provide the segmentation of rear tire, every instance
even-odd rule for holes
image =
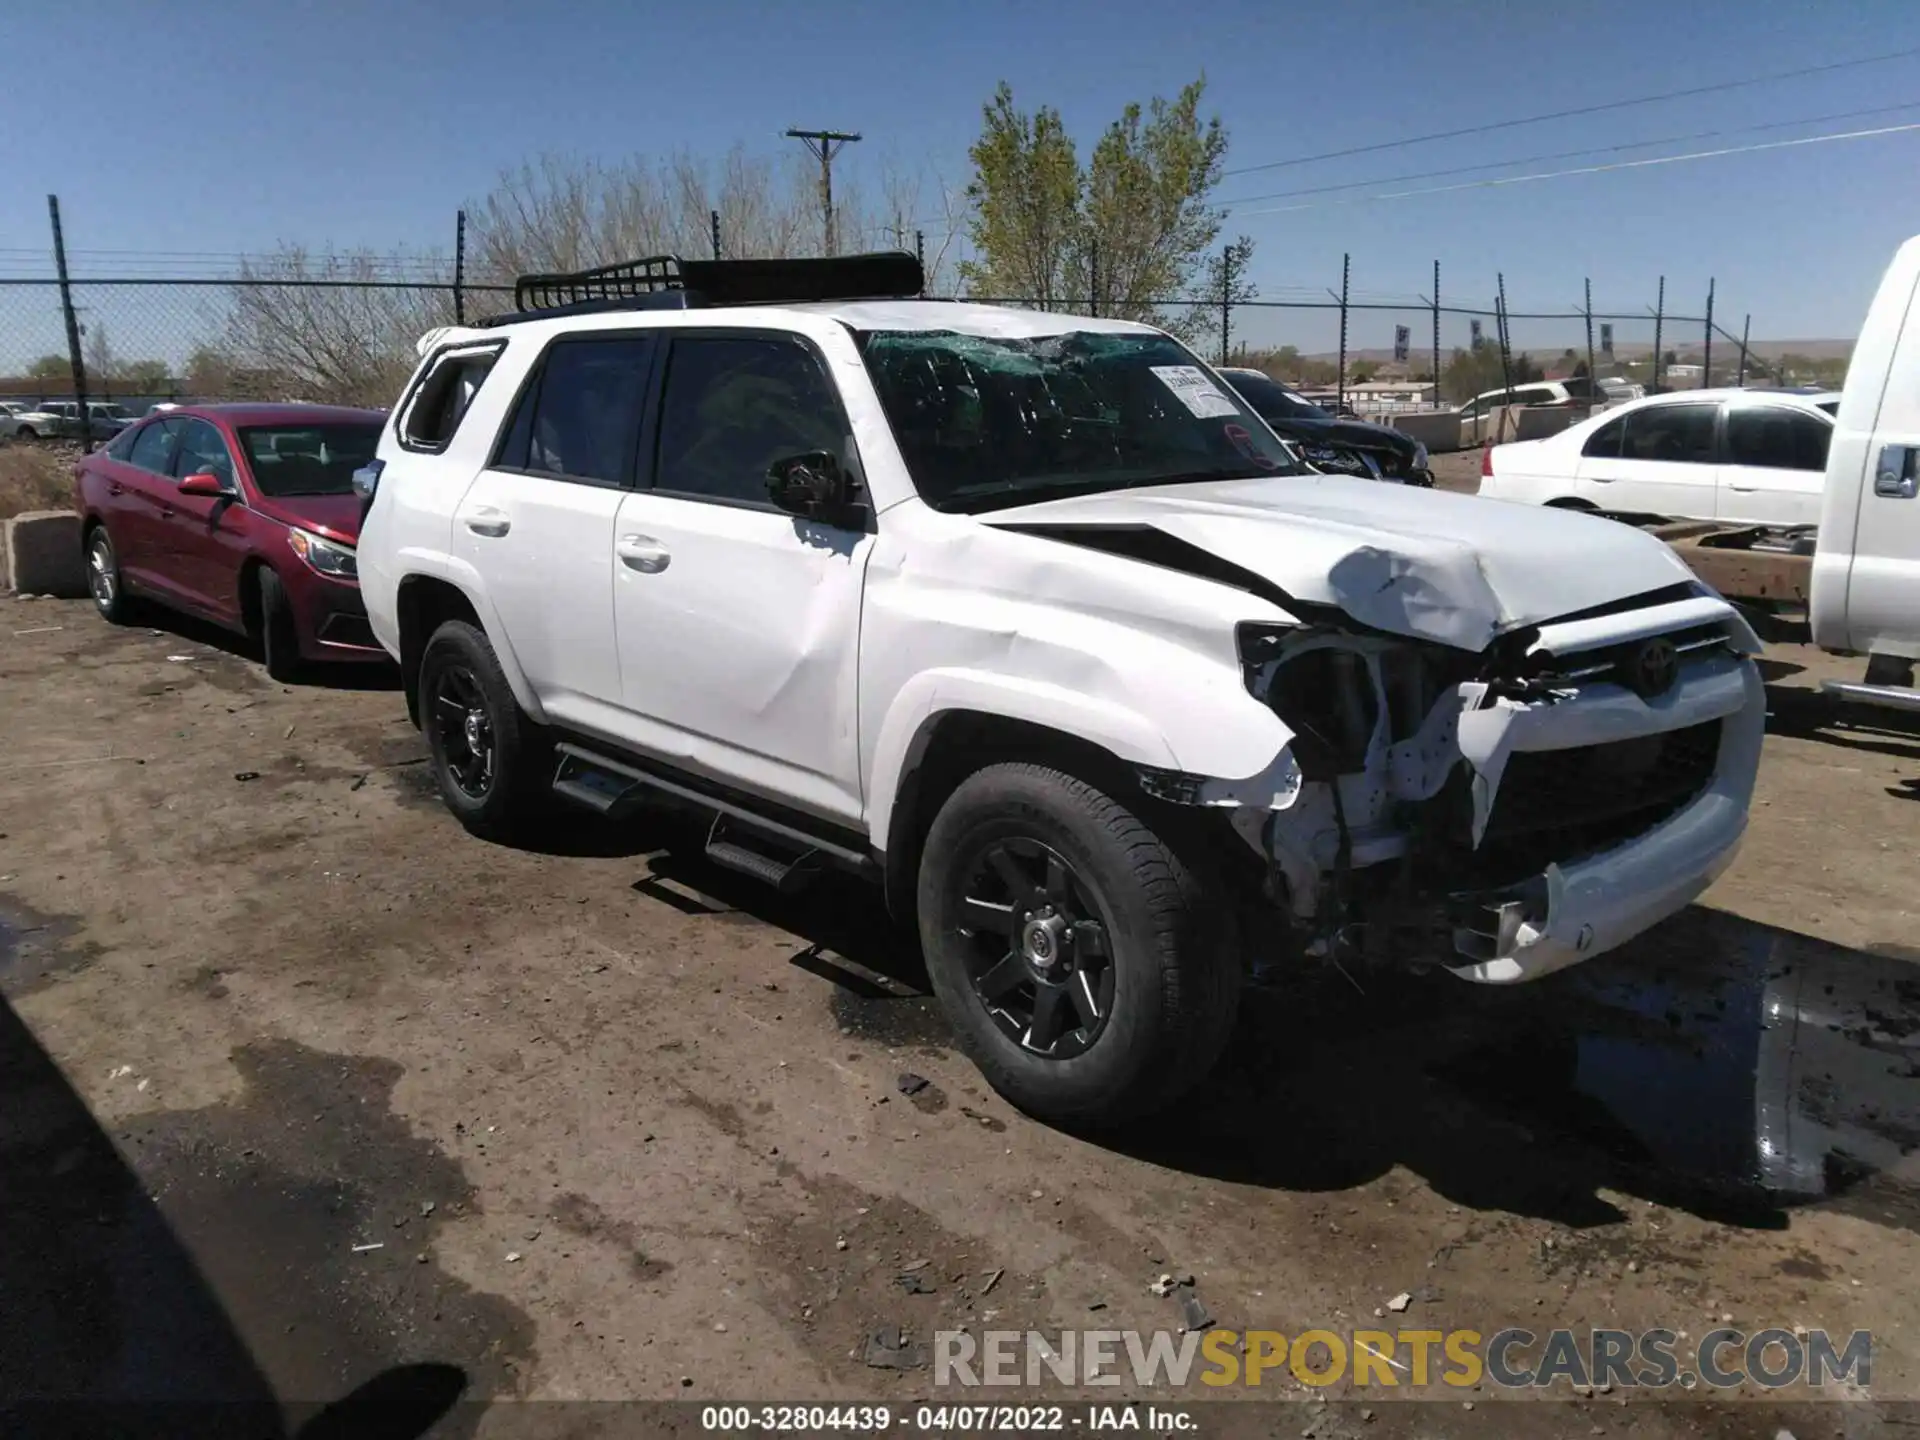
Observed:
[[[90,592],[98,613],[109,623],[118,625],[130,623],[135,604],[126,593],[118,565],[116,552],[104,523],[98,523],[88,532],[84,551]]]
[[[258,572],[260,595],[260,640],[265,667],[271,679],[283,683],[295,683],[304,672],[305,662],[300,652],[294,615],[283,585],[277,573],[263,565]]]
[[[942,807],[929,830],[917,879],[919,923],[930,978],[963,1048],[995,1089],[1021,1109],[1057,1124],[1088,1129],[1116,1126],[1173,1105],[1205,1077],[1225,1048],[1237,1009],[1241,973],[1226,905],[1210,902],[1201,880],[1136,815],[1095,787],[1058,769],[1010,762],[986,768],[963,782]]]
[[[532,720],[521,710],[486,633],[466,621],[450,620],[440,624],[423,649],[419,676],[420,718],[429,746],[434,775],[445,805],[470,833],[492,840],[509,843],[539,823],[547,810],[551,782],[550,745]]]
[[[30,426],[23,426],[15,432],[16,438],[24,440],[35,440],[39,438],[37,430]]]

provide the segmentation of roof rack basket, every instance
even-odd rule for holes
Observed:
[[[496,324],[546,315],[602,310],[804,303],[818,301],[914,297],[924,292],[924,271],[917,256],[904,250],[828,257],[715,260],[684,260],[674,256],[655,256],[573,272],[523,275],[515,282],[515,314],[497,318]]]

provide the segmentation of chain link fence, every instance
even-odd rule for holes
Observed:
[[[233,264],[230,274],[69,274],[56,246],[54,273],[0,275],[0,399],[29,403],[75,395],[76,362],[86,399],[117,404],[136,414],[157,403],[193,400],[301,400],[383,406],[391,403],[415,361],[417,339],[429,329],[503,313],[513,305],[510,285],[471,283],[460,252],[448,260],[283,255]],[[1739,336],[1697,314],[1668,313],[1665,281],[1656,283],[1652,305],[1532,307],[1502,302],[1503,280],[1476,298],[1433,268],[1420,291],[1383,292],[1362,288],[1348,268],[1326,285],[1236,285],[1230,293],[1170,295],[1142,315],[1179,333],[1210,359],[1256,366],[1304,390],[1328,392],[1364,411],[1449,407],[1504,385],[1593,374],[1654,389],[1787,378],[1745,352]],[[1100,314],[1098,297],[1047,307]],[[152,272],[163,262],[131,257],[122,270]],[[979,296],[993,303],[1035,306],[1031,298]]]

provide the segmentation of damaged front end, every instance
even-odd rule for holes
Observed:
[[[1240,626],[1239,643],[1247,690],[1285,724],[1292,738],[1264,772],[1237,780],[1151,775],[1143,783],[1163,799],[1219,809],[1262,864],[1273,945],[1253,947],[1256,974],[1298,954],[1371,966],[1437,963],[1466,978],[1495,984],[1532,978],[1611,948],[1685,905],[1730,863],[1743,831],[1758,755],[1763,708],[1752,632],[1726,602],[1687,586],[1508,633],[1480,654],[1340,623]]]

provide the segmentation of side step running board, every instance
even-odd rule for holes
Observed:
[[[716,815],[706,848],[711,860],[783,888],[803,878],[817,861],[872,878],[878,868],[870,855],[783,821],[764,816],[730,800],[721,799],[696,786],[649,772],[569,742],[555,746],[559,760],[552,786],[554,793],[615,820],[624,817],[652,792],[687,802]],[[799,859],[768,852],[797,851]]]
[[[756,837],[730,838],[729,816],[716,814],[705,845],[705,854],[710,862],[757,879],[784,894],[796,893],[820,872],[820,852],[810,848],[797,855],[780,854],[763,840],[759,846],[742,842]]]

